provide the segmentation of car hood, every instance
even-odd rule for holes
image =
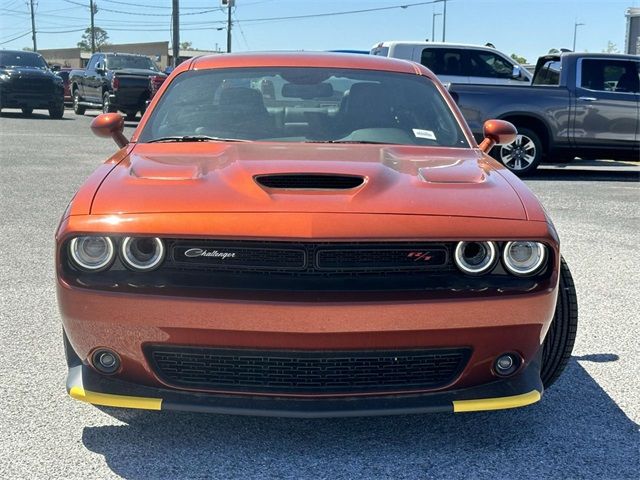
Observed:
[[[96,193],[91,209],[93,214],[205,212],[240,212],[377,213],[484,217],[510,219],[526,219],[526,212],[516,192],[497,170],[498,166],[475,149],[433,148],[402,146],[268,143],[155,143],[135,145],[130,154],[109,173]],[[355,188],[306,190],[267,188],[256,183],[256,176],[272,174],[320,174],[362,176],[363,184]]]
[[[0,72],[8,75],[14,78],[18,77],[21,78],[52,78],[56,75],[49,71],[33,67],[8,67],[6,68],[0,68]]]

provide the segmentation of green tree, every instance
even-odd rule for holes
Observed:
[[[103,29],[99,27],[94,27],[95,43],[96,50],[100,51],[103,46],[109,45],[108,41],[108,36],[107,32]],[[81,49],[85,51],[91,51],[91,29],[89,26],[84,32],[82,36],[82,40],[76,44]]]
[[[555,48],[553,48],[548,51],[548,54],[559,54],[560,52],[561,51]]]
[[[525,64],[527,63],[527,59],[514,53],[512,53],[511,56],[511,58],[520,64]]]
[[[619,49],[618,49],[616,44],[611,41],[609,41],[608,40],[606,49],[603,50],[603,53],[619,53]]]
[[[185,42],[180,42],[179,46],[180,50],[188,50],[192,49],[192,42],[188,41],[183,41]]]

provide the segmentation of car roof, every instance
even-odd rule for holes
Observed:
[[[342,68],[389,71],[401,73],[409,73],[426,75],[425,71],[415,64],[406,60],[358,54],[322,52],[253,52],[247,53],[207,55],[194,58],[191,62],[185,62],[177,68],[181,70],[192,69],[227,68],[258,67],[309,67]]]
[[[461,43],[443,42],[410,41],[383,41],[375,44],[372,48],[378,48],[383,46],[388,47],[399,45],[422,46],[427,47],[431,46],[436,47],[457,47],[470,48],[494,51],[499,51],[497,48],[489,47],[484,45],[470,44]]]

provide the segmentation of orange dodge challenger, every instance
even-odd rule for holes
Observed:
[[[362,55],[311,53],[209,55],[181,64],[162,85],[130,140],[123,135],[123,118],[118,114],[102,114],[91,123],[95,135],[114,138],[120,149],[91,175],[67,207],[56,235],[57,290],[69,370],[66,389],[73,398],[101,406],[283,416],[342,416],[447,411],[458,412],[518,407],[534,403],[563,370],[573,346],[578,321],[574,283],[560,253],[558,235],[537,199],[520,180],[486,154],[496,144],[510,143],[517,133],[511,124],[497,120],[485,123],[485,138],[478,146],[446,89],[428,69],[410,62]]]

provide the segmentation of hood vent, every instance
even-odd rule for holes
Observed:
[[[255,177],[255,181],[261,186],[272,189],[301,190],[346,190],[355,188],[361,186],[364,182],[364,178],[360,176],[329,174],[284,174],[260,175]]]

